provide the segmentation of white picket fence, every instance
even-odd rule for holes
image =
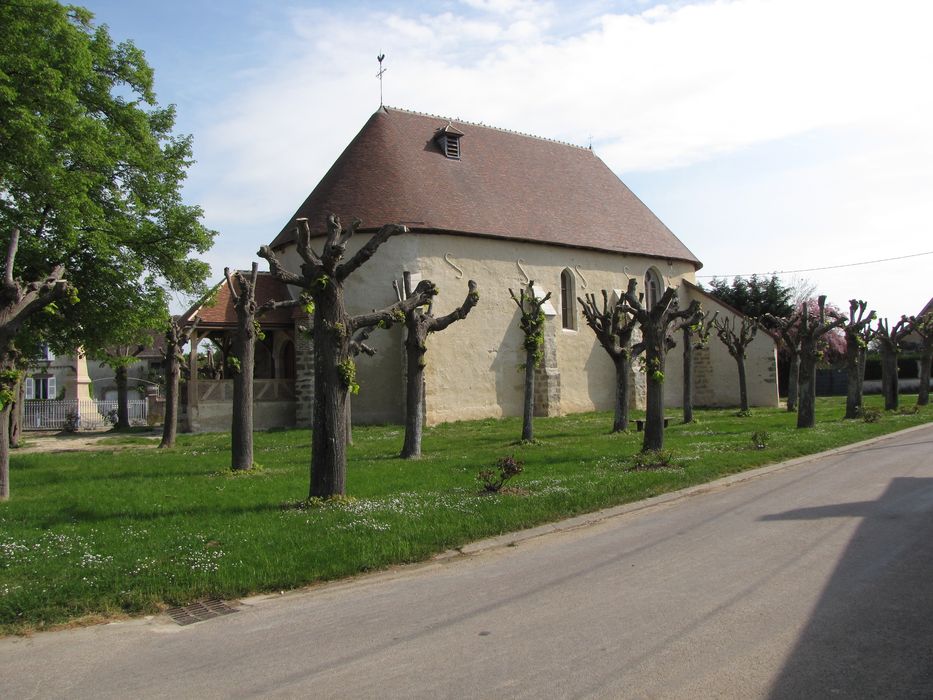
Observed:
[[[113,423],[110,416],[115,419],[118,402],[114,400],[28,400],[24,402],[22,426],[24,430],[60,430],[71,424],[75,429],[98,429],[107,427]],[[130,425],[146,425],[148,416],[148,402],[144,400],[130,400],[128,404]]]

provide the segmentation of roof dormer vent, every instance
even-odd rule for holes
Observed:
[[[442,152],[447,158],[452,159],[460,160],[461,156],[460,139],[464,134],[455,128],[448,122],[445,126],[437,130],[435,138]]]

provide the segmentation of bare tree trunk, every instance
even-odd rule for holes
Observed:
[[[162,438],[158,448],[169,448],[174,447],[177,434],[178,411],[179,399],[180,363],[173,350],[169,348],[171,356],[166,358],[165,379],[165,408]]]
[[[349,386],[346,381],[353,363],[349,355],[349,340],[347,332],[349,317],[345,310],[342,286],[331,283],[319,290],[316,299],[314,319],[314,357],[315,389],[313,423],[310,498],[345,494],[346,434],[346,399]]]
[[[858,418],[863,402],[864,349],[857,347],[850,349],[847,345],[846,357],[847,379],[847,391],[845,419],[853,419]]]
[[[13,403],[9,401],[0,411],[0,501],[7,501],[10,497],[9,464],[10,450],[10,420]]]
[[[10,447],[17,448],[20,446],[22,437],[22,428],[25,394],[25,383],[21,377],[17,383],[16,392],[16,401],[12,409],[11,416],[10,439]]]
[[[922,353],[920,368],[920,385],[918,397],[918,405],[929,405],[929,390],[931,375],[931,362],[933,362],[933,350],[927,350]]]
[[[882,392],[884,396],[884,404],[885,410],[897,410],[899,403],[899,385],[897,359],[897,352],[882,343],[881,348],[882,382]]]
[[[602,307],[598,306],[595,294],[589,293],[582,297],[578,297],[587,324],[596,334],[597,339],[612,359],[616,374],[615,408],[612,432],[624,432],[628,430],[629,422],[629,379],[633,357],[641,352],[641,344],[636,351],[632,344],[632,337],[637,321],[623,296],[615,303],[610,305],[608,291],[602,289]]]
[[[685,324],[682,328],[684,346],[683,352],[683,421],[685,424],[693,422],[693,406],[694,400],[693,377],[693,370],[694,346],[693,333],[690,324]]]
[[[543,332],[545,316],[541,309],[543,305],[551,296],[550,291],[541,299],[536,297],[533,280],[529,280],[526,289],[521,289],[519,295],[515,295],[512,289],[509,290],[510,295],[520,311],[520,327],[524,336],[523,345],[525,349],[523,419],[522,442],[533,442],[534,384],[534,371],[541,358],[541,347],[543,343]]]
[[[744,355],[736,357],[739,378],[740,400],[740,410],[743,412],[748,412],[749,408],[746,373],[745,359]]]
[[[362,223],[357,220],[344,230],[335,214],[328,217],[327,230],[322,252],[319,256],[311,246],[312,231],[307,219],[296,219],[296,250],[303,260],[300,276],[285,269],[270,246],[262,246],[258,254],[268,261],[273,276],[286,284],[303,288],[313,302],[314,392],[310,497],[326,498],[345,493],[346,470],[347,426],[346,400],[348,390],[355,389],[355,365],[350,357],[350,339],[355,331],[391,323],[413,308],[426,304],[437,292],[436,286],[426,280],[421,282],[410,297],[385,309],[352,317],[346,311],[343,293],[344,280],[372,257],[380,246],[393,236],[408,232],[407,228],[398,224],[384,225],[347,261],[342,263],[348,242]]]
[[[629,427],[629,403],[628,399],[630,382],[629,377],[631,370],[631,363],[629,353],[621,353],[614,358],[616,386],[614,419],[612,432],[627,432]]]
[[[845,325],[845,318],[836,315],[827,320],[825,309],[826,295],[821,295],[818,299],[819,314],[816,318],[812,317],[806,304],[802,305],[799,329],[800,364],[799,399],[797,422],[797,428],[812,428],[815,424],[815,406],[816,390],[815,379],[817,362],[822,356],[819,346],[823,335],[835,328]]]
[[[533,423],[534,401],[534,387],[535,355],[534,351],[526,350],[526,355],[524,377],[523,423],[521,440],[524,442],[534,442]]]
[[[117,422],[115,426],[116,430],[125,430],[130,427],[128,405],[128,368],[123,365],[118,365],[115,370],[115,381],[117,389],[118,400],[117,413]]]
[[[800,381],[800,360],[799,353],[791,352],[790,357],[788,379],[787,412],[795,412],[797,409]]]
[[[845,418],[852,419],[857,418],[863,402],[863,385],[867,345],[872,336],[871,323],[876,317],[874,309],[866,314],[867,302],[863,300],[851,299],[850,301],[848,321],[844,328],[846,342],[847,394]]]
[[[352,398],[350,390],[348,390],[345,399],[346,421],[346,444],[348,448],[353,445],[352,411]]]
[[[801,358],[799,372],[799,399],[797,428],[810,428],[815,426],[815,376],[816,360],[805,356]]]
[[[417,458],[421,456],[421,452],[424,418],[424,358],[423,341],[413,329],[410,324],[406,341],[407,369],[405,437],[403,447],[400,456],[407,459]]]
[[[737,319],[726,318],[713,320],[718,336],[736,362],[739,379],[740,401],[740,411],[744,413],[749,412],[745,363],[746,355],[746,350],[757,334],[758,326],[758,320],[747,317],[743,317],[740,324]]]
[[[663,449],[664,441],[664,425],[663,376],[665,364],[665,354],[663,350],[659,352],[653,343],[646,342],[646,362],[648,369],[646,393],[646,410],[645,433],[643,441],[642,451],[655,451]]]
[[[400,456],[404,458],[420,458],[425,412],[425,379],[424,374],[427,337],[432,333],[443,331],[452,324],[465,318],[478,302],[479,296],[475,281],[469,279],[467,296],[461,306],[443,317],[433,317],[431,305],[426,311],[416,307],[405,313],[407,374],[405,440]]]
[[[251,469],[254,461],[253,437],[254,386],[253,377],[255,362],[255,347],[256,333],[253,323],[253,317],[239,322],[233,345],[233,354],[239,361],[239,369],[234,368],[231,443],[231,469],[235,471],[243,471]]]

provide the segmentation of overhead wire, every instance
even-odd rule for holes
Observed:
[[[791,270],[778,270],[763,272],[747,273],[704,275],[695,275],[699,278],[719,278],[742,277],[790,274],[836,269],[894,261],[929,255],[933,255],[933,251],[924,252],[888,258],[820,267]]]

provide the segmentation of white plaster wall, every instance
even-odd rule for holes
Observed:
[[[254,402],[254,430],[258,431],[284,427],[290,427],[295,425],[295,403],[291,401],[278,401],[274,402]],[[228,401],[202,402],[196,407],[196,414],[194,418],[197,422],[198,432],[227,432],[231,431],[232,413],[232,402]]]
[[[749,406],[776,407],[779,401],[777,379],[777,355],[775,342],[768,333],[760,329],[747,350],[746,372]],[[700,406],[740,406],[740,400],[737,363],[717,335],[714,329],[710,336],[708,347],[712,370],[712,375],[708,391],[695,393],[695,405]],[[711,297],[689,289],[687,295],[690,299],[697,298],[705,311],[718,311],[720,317],[734,320],[737,314]]]
[[[433,309],[435,315],[446,315],[464,301],[468,279],[476,280],[481,301],[466,319],[427,339],[426,376],[427,423],[518,415],[522,412],[522,376],[519,367],[524,360],[518,310],[507,289],[517,292],[526,283],[517,260],[539,288],[551,292],[556,315],[550,322],[556,323],[557,350],[560,373],[562,413],[612,409],[614,398],[614,367],[583,318],[579,303],[575,300],[576,330],[561,329],[560,274],[566,267],[574,271],[576,297],[592,291],[601,302],[600,289],[625,290],[629,276],[639,280],[638,291],[650,265],[662,276],[663,286],[679,287],[683,308],[696,293],[680,286],[682,280],[694,281],[694,270],[690,263],[493,239],[432,233],[400,235],[387,241],[367,263],[355,271],[345,284],[347,303],[352,314],[390,305],[395,301],[392,279],[402,282],[403,272],[432,281],[440,288]],[[390,330],[376,330],[368,343],[377,349],[376,357],[357,357],[357,374],[362,391],[353,400],[354,423],[400,423],[404,418],[404,329],[399,326]],[[749,393],[751,405],[777,405],[774,346],[768,335],[760,335],[750,349],[748,364]],[[696,405],[732,405],[738,402],[736,365],[716,337],[710,343],[715,375],[715,394]],[[682,349],[679,344],[666,358],[665,403],[672,408],[682,404]],[[298,270],[301,261],[292,247],[279,254],[285,267]],[[347,259],[370,238],[365,235],[350,240]],[[703,296],[704,309],[719,305]],[[463,275],[444,259],[447,254]],[[721,316],[731,313],[722,306]]]
[[[560,274],[566,267],[574,271],[576,296],[627,287],[627,274],[642,279],[648,266],[654,263],[665,278],[676,286],[684,276],[692,280],[693,268],[687,263],[674,261],[671,265],[646,258],[499,240],[437,234],[419,236],[420,272],[438,285],[440,292],[435,303],[435,314],[445,314],[463,302],[468,278],[477,281],[481,301],[468,318],[429,338],[426,370],[428,423],[456,420],[522,414],[522,375],[519,368],[524,359],[518,309],[507,291],[510,287],[517,293],[526,280],[516,261],[545,293],[549,290],[556,313],[550,322],[556,323],[557,353],[560,372],[562,413],[611,409],[614,399],[614,367],[583,318],[579,303],[574,299],[577,330],[561,329]],[[463,271],[463,277],[444,259],[446,253]]]

